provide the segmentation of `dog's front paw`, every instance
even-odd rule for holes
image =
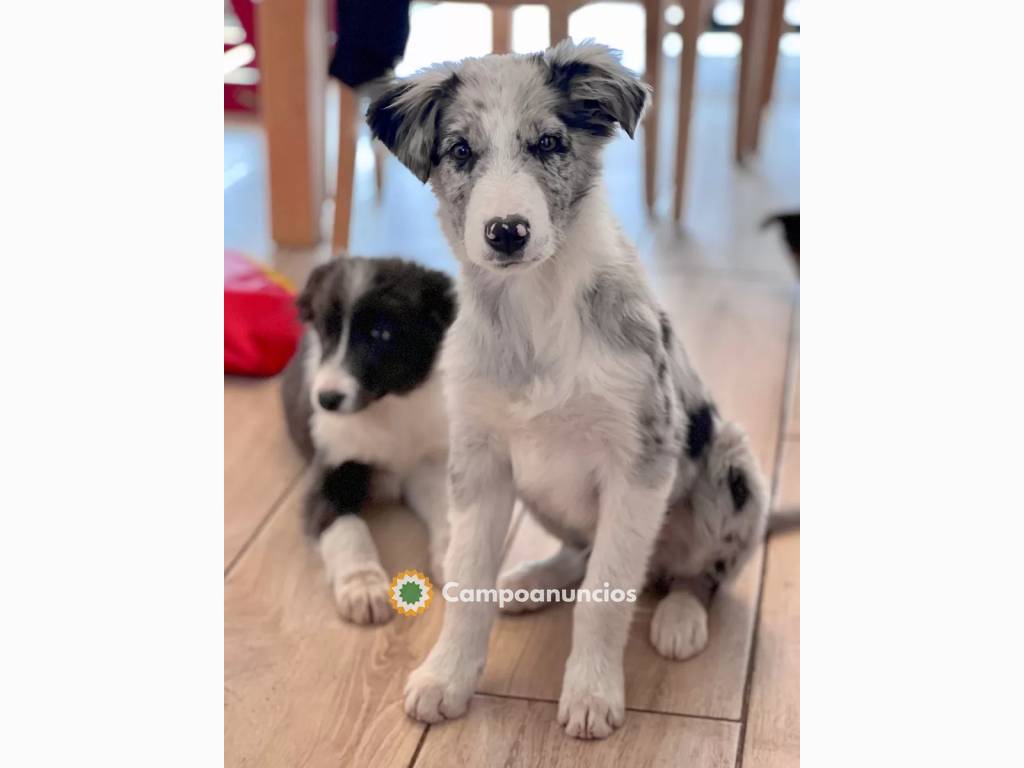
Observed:
[[[389,601],[389,584],[384,574],[373,571],[356,573],[334,581],[334,594],[339,615],[345,620],[357,624],[383,624],[390,620],[394,614]]]
[[[695,596],[683,591],[674,591],[663,598],[657,607],[651,623],[650,638],[653,645],[659,654],[668,659],[685,660],[699,653],[706,647],[708,640],[708,622],[707,611]]]
[[[466,713],[474,687],[474,682],[460,675],[446,675],[436,670],[429,660],[410,674],[405,687],[405,712],[411,717],[422,722],[435,723],[460,717]]]
[[[624,694],[621,679],[617,682],[606,678],[600,685],[587,684],[571,681],[568,671],[559,703],[558,720],[565,728],[567,734],[580,739],[605,739],[617,728],[623,724],[625,716]]]

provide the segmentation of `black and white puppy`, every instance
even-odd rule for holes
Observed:
[[[457,312],[452,281],[447,275],[403,260],[342,257],[314,269],[296,302],[305,327],[300,347],[283,375],[283,400],[289,431],[297,447],[317,468],[304,511],[305,529],[317,542],[341,617],[358,624],[382,623],[390,619],[389,582],[367,525],[359,514],[367,500],[402,499],[428,526],[433,574],[438,581],[448,537],[446,475],[448,436],[438,361],[443,339]]]

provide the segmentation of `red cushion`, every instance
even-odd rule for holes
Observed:
[[[283,277],[235,252],[225,250],[224,318],[225,340],[225,373],[258,376],[271,376],[281,372],[294,353],[302,331],[294,303],[294,292]]]

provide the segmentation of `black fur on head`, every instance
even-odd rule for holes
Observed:
[[[565,95],[567,101],[560,115],[569,127],[584,130],[594,135],[607,137],[612,135],[617,122],[631,139],[651,97],[651,87],[639,81],[636,75],[622,64],[618,51],[588,39],[579,44],[566,40],[545,52],[543,58],[549,69],[548,84]]]
[[[421,72],[409,79],[392,82],[386,91],[371,103],[366,114],[367,122],[374,137],[378,139],[424,183],[428,180],[432,166],[438,163],[437,135],[442,105],[453,95],[459,84],[459,79],[449,64],[442,64]]]
[[[347,341],[339,363],[360,385],[367,395],[367,403],[386,395],[407,393],[421,384],[431,373],[446,332],[456,315],[455,288],[449,275],[397,258],[376,258],[342,257],[315,268],[296,302],[303,321],[317,333],[325,363],[336,352],[343,339]]]

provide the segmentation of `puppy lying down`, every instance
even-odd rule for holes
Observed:
[[[700,652],[708,641],[707,606],[716,589],[738,570],[761,538],[768,495],[742,429],[721,416],[645,279],[637,254],[614,219],[602,179],[602,150],[620,126],[632,137],[649,97],[649,90],[603,45],[565,41],[542,54],[490,56],[436,66],[393,84],[369,107],[368,122],[374,132],[438,197],[441,226],[459,263],[459,312],[445,343],[445,387],[450,434],[451,541],[445,561],[445,577],[473,590],[494,589],[514,501],[518,496],[538,521],[564,544],[551,559],[522,565],[499,581],[502,588],[624,590],[658,585],[665,591],[651,623],[651,641],[661,655],[679,660]],[[572,647],[565,671],[557,718],[574,737],[604,738],[625,721],[623,653],[634,608],[630,602],[579,601],[574,608]],[[465,713],[485,662],[496,606],[486,602],[450,602],[437,644],[407,682],[405,706],[408,715],[430,723]]]
[[[438,365],[440,346],[457,310],[449,276],[403,260],[342,257],[314,269],[297,301],[305,329],[299,349],[284,372],[282,394],[289,432],[303,455],[315,465],[316,477],[305,502],[304,521],[306,532],[316,540],[342,618],[359,624],[386,622],[394,613],[389,603],[390,580],[382,568],[374,541],[359,511],[369,500],[403,500],[428,526],[433,577],[442,581],[442,561],[448,538],[446,476],[448,440]]]

